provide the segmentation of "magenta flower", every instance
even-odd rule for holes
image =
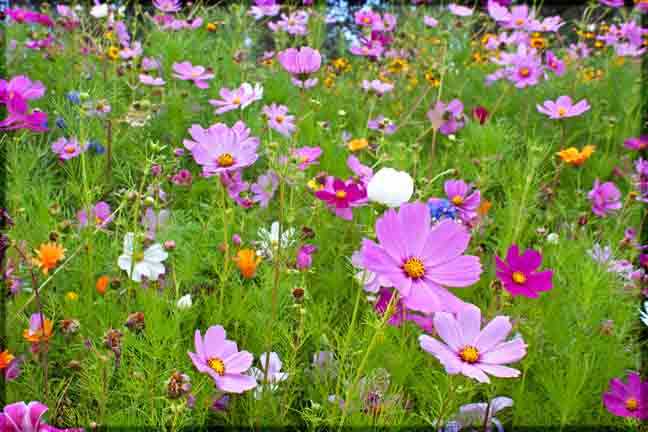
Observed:
[[[596,179],[592,190],[588,193],[588,197],[592,202],[592,212],[601,217],[605,217],[610,213],[623,207],[620,201],[621,193],[614,183],[610,182],[607,182],[600,184],[598,179]]]
[[[216,100],[212,99],[208,102],[214,106],[219,107],[213,112],[216,114],[221,114],[232,110],[239,109],[243,110],[252,103],[262,98],[263,94],[263,87],[257,82],[254,87],[248,83],[243,83],[237,90],[231,90],[227,88],[221,88],[219,92],[222,100]]]
[[[574,105],[570,96],[560,96],[555,102],[550,100],[544,102],[543,106],[537,105],[538,112],[548,115],[552,119],[559,119],[578,116],[589,110],[590,106],[587,101],[584,99]]]
[[[509,292],[512,296],[523,296],[533,298],[537,298],[539,292],[543,292],[551,290],[553,286],[552,281],[553,273],[551,270],[536,272],[542,261],[542,255],[538,252],[529,248],[520,256],[518,245],[512,245],[508,250],[505,263],[499,256],[495,256],[496,268],[496,275],[501,281],[505,290]]]
[[[309,76],[318,71],[321,66],[321,56],[319,52],[312,48],[306,46],[299,49],[293,48],[289,48],[278,53],[278,59],[283,68],[292,75],[292,83],[301,88],[310,88],[317,84],[317,78],[309,78]]]
[[[202,166],[203,174],[207,177],[225,172],[236,171],[251,165],[257,160],[258,156],[256,152],[259,144],[259,138],[249,136],[250,130],[239,120],[231,129],[222,123],[218,123],[205,130],[199,125],[194,125],[188,130],[196,141],[184,140],[184,145],[190,150],[195,161]]]
[[[308,22],[309,14],[305,11],[298,10],[298,11],[292,13],[288,16],[282,13],[279,21],[268,23],[268,27],[274,32],[281,30],[291,35],[300,36],[305,36],[308,32]]]
[[[200,330],[195,330],[195,346],[196,352],[187,352],[198,372],[210,374],[219,390],[230,393],[242,393],[256,387],[256,379],[252,376],[243,374],[251,367],[253,360],[253,355],[246,351],[238,351],[236,342],[226,339],[226,333],[222,325],[210,326],[203,339]]]
[[[276,4],[276,0],[255,0],[255,5],[251,6],[250,10],[247,14],[254,16],[255,20],[259,20],[267,16],[269,17],[278,15],[280,11],[280,5]]]
[[[286,137],[290,137],[296,129],[294,122],[295,116],[286,114],[288,113],[288,107],[273,103],[269,106],[264,106],[262,110],[263,114],[265,114],[268,120],[268,124],[270,127]]]
[[[291,155],[296,161],[298,163],[297,168],[302,171],[306,170],[308,166],[319,164],[318,158],[322,155],[322,151],[320,147],[310,147],[306,146],[292,150]]]
[[[639,151],[643,150],[648,148],[648,134],[644,135],[639,136],[641,137],[636,137],[630,138],[624,141],[624,146],[629,149]]]
[[[76,138],[72,138],[69,140],[63,137],[62,137],[52,143],[51,147],[52,151],[58,155],[61,160],[65,161],[76,157],[80,155],[85,149],[80,146]]]
[[[351,208],[366,203],[366,190],[361,186],[352,181],[345,182],[337,178],[329,177],[326,182],[324,189],[315,192],[315,197],[326,202],[330,209],[339,217],[346,220],[352,220],[353,215]]]
[[[377,79],[371,81],[363,80],[362,85],[363,90],[367,92],[375,92],[378,96],[382,96],[386,93],[391,91],[394,89],[394,85],[390,83],[387,83]]]
[[[354,43],[349,49],[352,54],[359,56],[371,58],[380,58],[384,50],[384,45],[377,40],[369,40],[365,38],[361,38],[360,43]]]
[[[8,104],[13,100],[17,98],[24,100],[29,100],[38,99],[44,96],[46,89],[44,85],[39,81],[32,81],[26,76],[20,75],[13,78],[9,81],[4,80],[0,80],[0,103]]]
[[[506,342],[504,341],[513,328],[508,317],[498,315],[481,330],[481,312],[479,308],[473,305],[467,305],[457,313],[457,318],[450,313],[444,312],[437,312],[434,316],[434,327],[445,344],[427,335],[420,335],[419,341],[422,348],[440,361],[448,374],[462,374],[483,383],[490,383],[489,375],[502,378],[512,378],[520,376],[520,371],[503,365],[519,361],[526,355],[527,346],[520,336]]]
[[[624,384],[619,378],[615,378],[610,381],[608,392],[604,393],[602,397],[603,402],[607,409],[614,415],[624,417],[631,417],[643,420],[648,419],[648,382],[642,382],[640,374],[636,372],[629,372],[628,377],[627,384]]]
[[[456,208],[460,218],[465,223],[469,223],[477,217],[477,210],[480,204],[480,191],[476,190],[470,194],[471,188],[467,183],[462,180],[447,180],[444,185],[444,190],[449,200]]]
[[[355,24],[360,26],[371,27],[375,24],[374,23],[380,20],[380,15],[376,13],[369,9],[361,9],[355,13],[354,18]]]
[[[17,23],[24,23],[37,24],[42,25],[48,27],[54,27],[54,21],[47,15],[36,12],[26,9],[14,8],[16,9],[7,9],[3,12],[10,18]]]
[[[7,432],[83,432],[83,429],[61,429],[45,424],[42,419],[43,415],[48,411],[48,407],[42,403],[37,401],[26,403],[22,401],[6,405],[0,415],[0,431]]]
[[[482,125],[486,122],[490,115],[490,113],[484,106],[480,105],[479,105],[473,109],[472,112],[473,117],[478,121],[480,125]]]
[[[464,126],[464,107],[462,103],[459,99],[455,99],[446,104],[441,101],[437,101],[433,109],[427,112],[427,117],[431,122],[434,129],[439,130],[442,134],[447,135],[453,134],[455,133]]]
[[[160,11],[166,13],[173,13],[178,11],[182,8],[179,0],[153,0],[153,6]]]
[[[91,220],[93,225],[99,227],[105,227],[112,220],[111,215],[111,210],[110,205],[103,201],[98,201],[95,205],[90,211],[90,218],[85,209],[79,211],[77,216],[79,221],[79,225],[83,227],[88,225],[89,219]]]
[[[381,131],[386,135],[390,135],[396,132],[396,125],[390,120],[386,118],[382,115],[379,116],[373,119],[368,120],[367,127],[368,129],[373,130]]]
[[[546,56],[546,63],[549,69],[550,69],[554,72],[556,76],[562,76],[565,74],[566,70],[565,64],[563,60],[558,59],[552,51],[547,51]]]
[[[433,323],[431,317],[422,315],[415,314],[408,310],[403,304],[402,298],[398,298],[394,303],[394,311],[387,322],[390,325],[398,327],[405,321],[411,321],[418,325],[424,331],[430,333],[434,331]],[[389,289],[390,288],[381,287],[377,298],[373,308],[379,315],[383,316],[387,309],[394,295],[398,295],[397,291]]]
[[[205,82],[214,78],[214,74],[208,71],[202,66],[194,66],[189,62],[185,61],[180,63],[174,63],[172,66],[174,72],[173,77],[181,80],[192,81],[199,89],[205,89],[209,87],[209,83]]]
[[[540,61],[535,55],[531,54],[521,58],[516,58],[511,68],[507,69],[507,78],[514,83],[517,88],[524,88],[538,84],[539,80],[542,75],[542,69]]]
[[[317,251],[318,248],[315,246],[310,244],[306,244],[301,247],[297,253],[296,261],[296,265],[298,269],[303,270],[310,268],[312,265],[312,254]]]
[[[615,8],[622,7],[624,6],[624,0],[599,0],[599,3],[603,5]]]
[[[253,194],[252,201],[259,203],[260,207],[267,207],[269,202],[276,192],[279,182],[277,175],[272,171],[268,171],[266,174],[259,176],[256,183],[252,184],[250,189]]]
[[[404,303],[407,308],[427,313],[446,310],[456,312],[465,304],[461,301],[442,286],[457,287],[466,287],[478,281],[482,268],[478,257],[463,255],[471,236],[464,227],[449,220],[445,220],[432,227],[429,212],[426,206],[419,202],[403,204],[398,211],[390,209],[376,221],[376,233],[379,243],[363,238],[361,251],[363,267],[390,281],[404,299]]]
[[[48,118],[46,113],[39,111],[33,111],[32,113],[28,113],[26,109],[21,111],[12,109],[11,104],[8,107],[8,117],[0,122],[0,130],[11,131],[9,130],[26,129],[37,132],[48,130],[47,122]]]
[[[358,158],[354,155],[350,155],[347,160],[347,165],[349,168],[359,180],[366,190],[370,181],[373,177],[373,169],[370,167],[362,164]]]

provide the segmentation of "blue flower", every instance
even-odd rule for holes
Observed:
[[[105,147],[98,142],[99,141],[93,140],[92,139],[88,141],[88,148],[94,152],[96,154],[101,154],[105,153]]]
[[[457,216],[457,209],[449,200],[445,199],[439,199],[431,201],[427,204],[430,211],[431,218],[436,222],[442,219],[446,218],[454,220]]]
[[[67,125],[66,124],[63,118],[59,116],[58,118],[57,116],[55,123],[57,127],[61,129],[65,129]]]
[[[71,103],[77,105],[78,103],[79,105],[81,101],[80,97],[80,93],[76,91],[71,91],[67,93],[66,92],[66,97]]]

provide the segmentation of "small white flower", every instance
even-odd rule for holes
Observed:
[[[551,233],[547,235],[546,239],[547,243],[552,244],[557,244],[559,241],[559,235],[556,233]]]
[[[108,14],[108,4],[99,4],[94,6],[93,6],[89,14],[98,19],[106,17]]]
[[[370,201],[376,202],[391,207],[398,207],[409,200],[413,194],[414,184],[412,177],[408,173],[390,168],[382,168],[373,176],[368,185],[367,190],[367,194]]]
[[[192,302],[191,294],[186,294],[179,299],[176,304],[177,308],[181,310],[185,310],[191,308],[193,303]]]
[[[648,326],[648,301],[645,301],[643,305],[643,309],[644,310],[640,309],[640,318],[643,323],[647,326]]]
[[[279,221],[272,222],[270,232],[264,228],[260,228],[257,233],[260,238],[260,249],[257,253],[271,259],[274,251],[279,247]],[[286,229],[285,226],[282,234],[281,245],[282,250],[288,248],[294,242],[295,228],[290,228]]]
[[[259,383],[255,390],[254,395],[256,399],[260,399],[263,389],[266,361],[268,361],[267,381],[270,392],[275,392],[277,388],[277,383],[284,381],[288,378],[288,374],[282,371],[281,373],[282,363],[276,352],[271,352],[268,360],[266,357],[268,353],[262,353],[260,356],[259,363],[261,368],[252,367],[250,371]]]
[[[144,252],[133,253],[133,248],[134,234],[131,231],[124,236],[124,249],[123,254],[119,257],[118,262],[119,268],[127,272],[133,281],[140,282],[143,275],[149,280],[156,281],[160,275],[165,274],[165,268],[162,262],[166,259],[168,255],[160,244],[156,243],[147,248]]]

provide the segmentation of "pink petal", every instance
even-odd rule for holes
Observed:
[[[454,352],[459,352],[466,344],[463,338],[461,330],[457,322],[452,314],[445,312],[438,312],[434,314],[434,325],[438,334]]]
[[[496,377],[505,378],[514,378],[520,376],[520,371],[516,369],[504,366],[498,365],[494,365],[478,363],[478,367],[485,372]]]
[[[203,343],[204,343],[204,353],[206,358],[219,357],[222,351],[223,345],[224,340],[226,335],[225,331],[223,327],[219,325],[209,327],[205,335]]]
[[[430,224],[430,214],[426,205],[422,203],[413,203],[409,204],[403,204],[400,209],[398,215],[402,229],[402,238],[406,245],[407,250],[411,253],[412,256],[419,257],[425,245],[426,239],[428,235]]]
[[[462,367],[462,363],[454,352],[445,345],[441,343],[437,340],[427,335],[421,335],[419,338],[419,342],[422,349],[436,357],[443,365],[447,373],[452,374],[460,373]]]
[[[480,359],[480,363],[493,364],[504,364],[516,362],[526,355],[526,348],[527,346],[521,338],[517,338],[508,342],[502,343],[497,345],[486,352],[481,353]]]
[[[257,387],[257,382],[255,378],[249,375],[233,374],[226,374],[223,376],[219,376],[215,379],[217,387],[224,392],[235,393],[242,393]]]
[[[465,228],[451,220],[444,220],[431,229],[428,235],[420,258],[425,261],[426,266],[436,266],[452,260],[462,254],[467,247],[470,240],[470,235]]]
[[[404,305],[409,309],[427,313],[436,312],[444,310],[443,305],[434,289],[433,289],[426,283],[418,281],[419,282],[412,282],[412,280],[408,278],[404,278],[401,284],[396,283],[397,278],[392,277],[390,280],[399,291],[404,298]],[[408,294],[404,295],[403,288],[408,289]]]
[[[399,264],[405,261],[409,256],[409,249],[405,239],[398,215],[394,209],[390,209],[379,218],[376,223],[376,235],[383,249]]]
[[[493,320],[488,323],[474,341],[474,345],[480,353],[484,354],[497,345],[504,341],[511,331],[512,330],[512,326],[508,317],[504,316],[496,316]]]
[[[490,383],[490,379],[488,377],[478,366],[472,365],[468,363],[462,363],[462,368],[461,373],[466,376],[473,378],[480,382],[485,383]]]
[[[457,320],[458,326],[461,328],[463,339],[468,345],[473,344],[475,340],[480,333],[481,325],[481,312],[479,308],[472,304],[468,304],[457,313]]]
[[[426,267],[425,279],[430,280],[440,285],[455,287],[465,287],[473,284],[478,281],[482,270],[479,257],[475,256],[459,256],[449,261],[431,268],[427,268],[427,260]]]

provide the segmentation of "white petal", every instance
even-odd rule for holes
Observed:
[[[144,260],[148,262],[153,262],[158,263],[164,261],[168,256],[167,252],[163,248],[160,244],[156,243],[149,247],[144,253]]]

